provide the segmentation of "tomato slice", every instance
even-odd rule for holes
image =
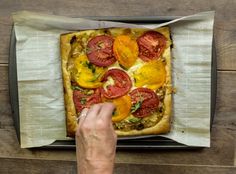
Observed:
[[[155,90],[159,88],[164,84],[166,80],[166,76],[165,63],[163,62],[159,59],[160,60],[153,60],[146,63],[140,68],[138,69],[134,72],[135,86],[140,87],[144,86],[153,90]]]
[[[104,82],[103,85],[101,92],[104,97],[109,99],[113,98],[117,98],[122,96],[128,93],[132,86],[132,83],[130,77],[123,71],[119,69],[111,69],[107,71],[103,77],[102,82]]]
[[[113,49],[114,54],[120,65],[121,65],[127,69],[131,67],[135,62],[138,56],[138,46],[136,40],[131,39],[131,37],[127,35],[121,35],[116,37],[114,42]]]
[[[112,101],[113,103],[116,107],[115,111],[112,117],[112,121],[115,122],[119,122],[124,119],[129,115],[131,107],[131,99],[129,95],[124,95],[126,96],[123,96],[119,98],[113,99]]]
[[[101,97],[100,89],[99,88],[95,89],[89,89],[75,88],[75,90],[73,90],[73,99],[77,113],[80,113],[84,108],[88,108],[92,105],[97,103],[101,103],[102,102]]]
[[[132,105],[131,109],[131,113],[136,117],[144,117],[148,116],[154,112],[155,112],[158,107],[159,103],[159,99],[156,93],[153,91],[147,88],[137,88],[130,92]]]
[[[115,63],[116,60],[113,53],[113,44],[114,40],[111,36],[105,35],[100,35],[95,37],[90,40],[89,41],[87,45],[87,55],[90,62],[98,66],[108,66],[114,63]]]
[[[97,88],[102,86],[102,81],[101,83],[102,78],[105,73],[107,69],[107,68],[97,66],[88,61],[88,59],[86,55],[80,55],[80,56],[76,58],[74,62],[74,66],[72,72],[72,77],[75,82],[82,87],[87,88]]]
[[[139,48],[139,56],[143,61],[147,61],[159,58],[162,53],[164,52],[166,45],[166,41],[167,41],[165,37],[160,33],[156,31],[151,30],[146,32],[137,39],[137,41]]]

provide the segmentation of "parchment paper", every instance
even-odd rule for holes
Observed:
[[[78,30],[114,27],[123,27],[138,28],[142,27],[155,28],[166,25],[171,26],[171,32],[174,44],[172,51],[173,56],[172,73],[173,86],[177,88],[177,93],[173,95],[173,103],[172,126],[171,133],[162,136],[167,137],[184,144],[188,145],[210,147],[210,93],[211,71],[211,55],[213,30],[214,12],[204,12],[192,16],[188,16],[159,25],[146,25],[144,26],[114,22],[96,21],[78,18],[72,18],[48,15],[23,11],[13,14],[14,24],[17,42],[16,46],[19,99],[20,122],[21,148],[36,147],[50,144],[56,140],[66,139],[65,117],[62,78],[60,62],[59,41],[60,34],[65,32]]]

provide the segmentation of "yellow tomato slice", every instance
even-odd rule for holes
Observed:
[[[72,71],[72,76],[75,81],[82,87],[87,88],[97,88],[101,86],[102,86],[102,84],[101,80],[107,68],[99,67],[90,63],[86,55],[79,55],[81,56],[77,57],[74,63],[74,68]]]
[[[138,56],[138,46],[136,40],[131,39],[131,37],[127,35],[120,35],[116,37],[113,46],[113,51],[115,56],[119,63],[119,64],[128,69],[129,68],[134,64]]]
[[[131,100],[130,96],[126,95],[124,96],[123,96],[119,98],[115,99],[112,101],[116,107],[116,109],[113,116],[112,117],[112,121],[114,122],[118,122],[124,119],[129,115],[131,107]]]
[[[166,76],[165,63],[160,60],[154,60],[147,63],[146,63],[140,68],[134,72],[135,86],[138,87],[146,87],[155,90],[161,87],[165,82]]]

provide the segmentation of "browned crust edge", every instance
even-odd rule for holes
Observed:
[[[64,97],[66,113],[66,124],[67,136],[70,137],[74,137],[76,129],[77,121],[76,122],[77,115],[76,117],[76,112],[73,100],[73,92],[71,88],[71,76],[67,69],[67,67],[68,59],[71,47],[70,43],[71,37],[72,39],[72,34],[66,34],[60,36],[60,41],[61,59],[61,63],[63,80],[64,92]]]

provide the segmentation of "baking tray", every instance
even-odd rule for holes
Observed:
[[[162,137],[155,135],[150,135],[148,136],[143,136],[127,137],[119,138],[117,144],[117,149],[197,149],[202,147],[188,146],[174,141],[170,139]],[[17,77],[16,54],[16,40],[14,26],[12,29],[10,45],[9,56],[9,85],[10,101],[12,110],[13,118],[17,136],[20,144],[20,130],[19,109],[18,90]],[[178,18],[177,16],[168,16],[160,17],[162,16],[136,17],[118,17],[115,16],[111,17],[81,17],[84,18],[96,20],[101,20],[121,22],[131,23],[138,24],[156,24],[166,22]],[[215,113],[216,97],[217,83],[217,66],[215,50],[214,41],[213,39],[212,55],[211,82],[211,119],[210,126],[212,127],[214,117]],[[75,140],[58,140],[51,144],[39,148],[56,149],[75,149]]]

